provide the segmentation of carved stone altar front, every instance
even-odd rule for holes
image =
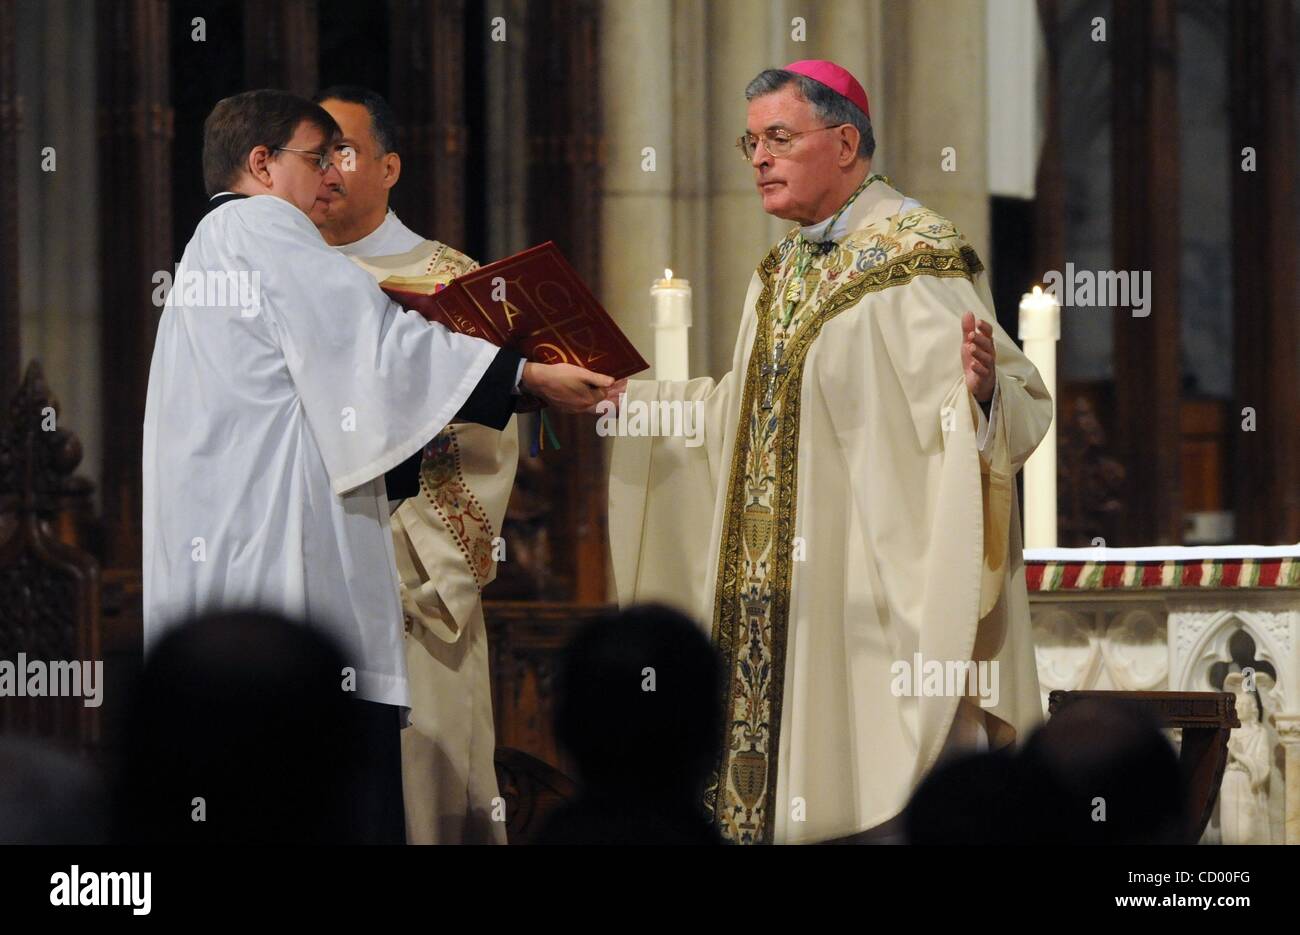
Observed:
[[[1243,726],[1233,731],[1220,799],[1202,843],[1300,843],[1300,547],[1257,547],[1028,550],[1024,555],[1044,711],[1051,689],[1227,691],[1235,693]]]

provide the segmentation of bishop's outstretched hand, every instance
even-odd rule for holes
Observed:
[[[962,318],[963,341],[961,351],[962,366],[968,390],[978,403],[988,403],[992,398],[996,383],[996,353],[992,335],[992,326],[988,321],[977,320],[973,313],[967,311]]]
[[[586,411],[590,413],[599,415],[605,412],[617,413],[620,405],[620,398],[627,390],[628,378],[621,378],[604,388],[602,398]],[[612,409],[600,405],[605,402],[612,404]]]

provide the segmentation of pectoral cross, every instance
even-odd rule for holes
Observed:
[[[760,372],[767,378],[767,385],[762,405],[763,410],[770,411],[773,407],[773,396],[777,379],[782,375],[788,372],[789,368],[784,366],[780,366],[780,362],[783,355],[784,342],[780,341],[773,352],[772,362],[764,362]]]

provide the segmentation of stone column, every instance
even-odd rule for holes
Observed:
[[[486,148],[488,181],[487,188],[488,209],[487,252],[480,262],[494,261],[529,248],[526,216],[528,185],[527,161],[526,76],[525,0],[506,0],[490,11],[489,19],[498,16],[503,17],[506,34],[505,41],[487,41],[484,55],[486,76],[487,124]]]
[[[776,5],[759,8],[742,0],[723,0],[709,4],[705,33],[710,37],[726,37],[724,41],[711,40],[709,53],[708,112],[708,151],[709,155],[708,206],[709,281],[701,292],[711,331],[709,366],[711,374],[722,377],[730,368],[745,296],[755,268],[790,224],[764,215],[753,185],[753,174],[733,145],[745,128],[746,103],[743,94],[746,84],[765,67],[788,63],[783,42],[772,38],[785,19]]]
[[[48,383],[61,403],[60,426],[76,433],[86,453],[79,472],[98,480],[102,464],[101,406],[102,402],[99,325],[102,301],[98,263],[99,231],[94,221],[98,194],[95,95],[95,20],[93,0],[52,0],[45,4],[19,4],[18,25],[24,40],[17,48],[18,88],[24,103],[23,123],[15,138],[20,154],[13,164],[19,196],[12,220],[18,226],[19,258],[12,285],[18,292],[21,315],[21,355],[23,367],[32,359],[41,360]],[[54,171],[45,171],[43,151],[51,146]],[[133,459],[138,471],[139,450]]]
[[[674,243],[674,176],[679,169],[674,127],[673,0],[643,0],[633,3],[608,0],[601,7],[600,71],[607,150],[601,216],[601,251],[603,298],[612,316],[653,367],[648,291],[652,279],[661,277],[665,266],[672,266],[676,275],[698,282],[699,256],[689,256]],[[689,112],[690,101],[684,101],[680,113]]]
[[[1277,732],[1284,749],[1284,771],[1285,781],[1283,797],[1284,807],[1284,844],[1300,844],[1300,714],[1280,714],[1275,717]]]
[[[893,180],[902,191],[953,221],[985,260],[989,257],[989,216],[986,83],[985,3],[980,0],[930,0],[924,3],[885,4],[882,17],[887,63],[883,96],[887,104],[882,125],[877,127],[878,141]],[[944,150],[949,146],[955,151],[956,171],[944,171]]]

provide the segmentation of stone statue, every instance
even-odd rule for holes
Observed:
[[[1225,679],[1225,690],[1235,693],[1237,710],[1242,726],[1231,732],[1228,744],[1228,761],[1220,792],[1220,825],[1223,844],[1270,844],[1267,789],[1270,772],[1268,739],[1255,693],[1242,689],[1242,675],[1234,672]]]

